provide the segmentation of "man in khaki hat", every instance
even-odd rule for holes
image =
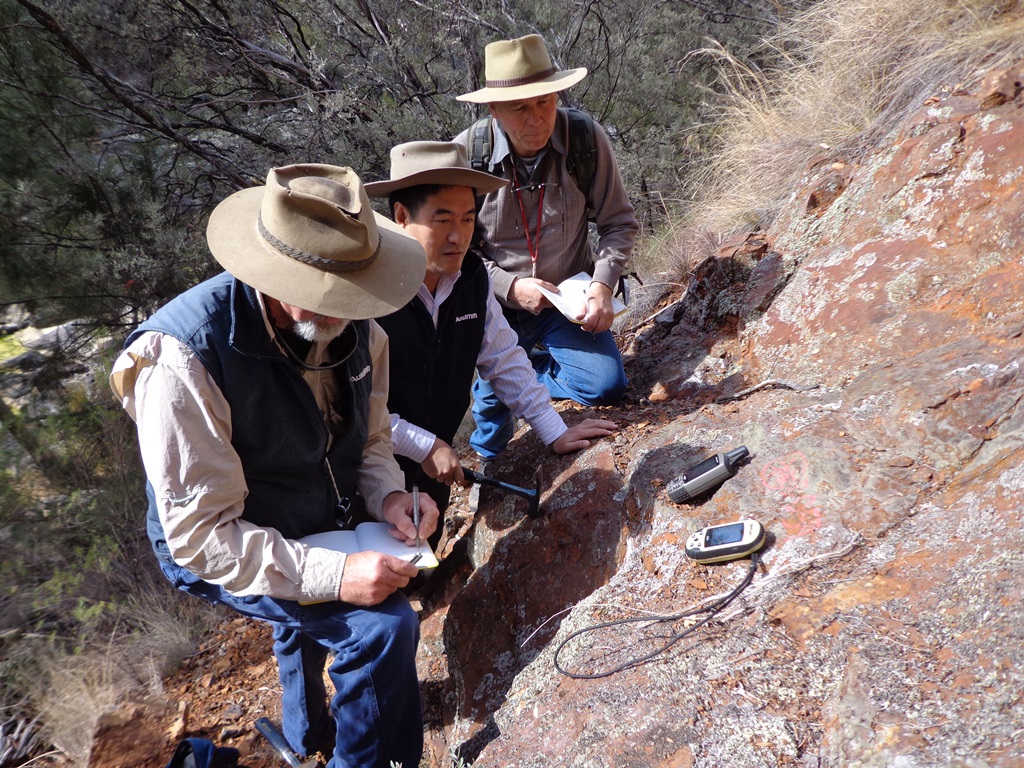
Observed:
[[[390,180],[366,184],[370,196],[388,197],[393,220],[426,249],[427,272],[415,298],[398,311],[378,320],[390,338],[391,385],[388,399],[395,453],[405,473],[407,488],[415,484],[429,492],[442,511],[448,506],[450,484],[465,481],[459,459],[451,444],[469,405],[474,373],[489,381],[504,404],[529,422],[541,440],[560,455],[588,447],[592,438],[610,435],[617,425],[607,420],[587,419],[569,428],[552,405],[493,295],[488,275],[478,254],[469,251],[476,217],[476,196],[494,192],[508,183],[487,173],[471,169],[464,146],[457,143],[418,141],[398,145],[391,150]]]
[[[472,165],[511,183],[485,195],[477,217],[475,241],[487,265],[494,291],[542,383],[553,398],[569,398],[586,405],[608,405],[620,401],[627,383],[621,358],[610,330],[614,317],[612,294],[624,271],[638,231],[633,209],[624,189],[606,131],[584,113],[557,107],[558,93],[579,83],[588,74],[585,68],[558,70],[553,64],[543,39],[537,34],[492,43],[485,48],[485,87],[457,98],[463,101],[487,105],[491,120],[478,122],[454,139],[468,148]],[[473,412],[477,427],[469,442],[483,458],[493,458],[505,447],[512,433],[511,414],[485,379],[475,383]],[[558,283],[581,272],[591,276],[584,309],[570,319],[554,308],[539,288],[557,292]],[[588,220],[592,216],[599,234],[596,252],[590,244]]]
[[[270,170],[265,185],[236,192],[216,207],[206,236],[213,256],[227,271],[177,296],[131,333],[110,377],[112,388],[136,423],[147,479],[148,531],[163,573],[179,589],[271,623],[283,692],[283,731],[299,754],[333,753],[328,766],[417,766],[422,752],[422,722],[415,657],[419,631],[417,616],[400,590],[417,574],[417,567],[398,557],[372,552],[346,554],[300,542],[308,534],[338,529],[357,502],[371,515],[394,526],[392,535],[406,542],[433,532],[439,513],[430,499],[424,499],[419,533],[411,521],[412,503],[389,443],[387,338],[371,318],[395,311],[413,298],[424,276],[424,249],[372,210],[360,179],[351,169],[322,165],[295,165]],[[334,655],[328,671],[335,687],[335,724],[327,708],[323,671],[328,652]]]

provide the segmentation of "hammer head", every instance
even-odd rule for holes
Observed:
[[[539,502],[543,480],[543,473],[542,466],[538,465],[534,474],[533,493],[531,501],[527,509],[527,516],[534,518],[539,517],[541,513]]]
[[[478,472],[462,467],[464,476],[470,483],[492,486],[527,499],[528,505],[526,515],[534,519],[540,515],[539,501],[542,476],[540,466],[536,470],[534,478],[534,488],[530,489],[518,486],[491,478]]]

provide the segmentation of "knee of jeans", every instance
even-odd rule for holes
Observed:
[[[486,386],[476,387],[472,390],[472,411],[475,413],[482,413],[499,412],[505,409],[504,405],[497,396],[492,387],[487,384]]]
[[[582,392],[579,401],[582,405],[597,406],[603,406],[614,405],[620,402],[624,395],[627,383],[624,373],[616,376],[611,376],[602,381],[591,381],[591,392]]]
[[[414,652],[419,640],[420,624],[419,617],[406,598],[400,593],[395,593],[382,605],[386,606],[379,630],[387,639],[388,644],[397,648],[409,648]]]

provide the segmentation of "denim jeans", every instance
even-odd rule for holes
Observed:
[[[625,391],[626,377],[620,355],[611,332],[607,331],[594,334],[584,331],[581,326],[568,320],[557,310],[548,308],[536,315],[521,310],[506,310],[505,315],[531,360],[539,381],[546,387],[553,399],[571,399],[584,405],[611,405],[620,401]],[[473,387],[473,412],[476,428],[470,439],[470,445],[485,459],[494,458],[505,448],[513,433],[512,413],[499,399],[488,381],[477,377]]]
[[[174,563],[160,562],[164,574],[176,588],[212,602],[225,604],[242,614],[271,624],[274,631],[274,650],[282,686],[282,730],[294,751],[309,755],[318,745],[315,740],[329,729],[335,730],[334,751],[327,768],[388,768],[392,761],[406,768],[418,767],[423,747],[423,726],[415,657],[419,636],[419,619],[402,593],[397,592],[382,603],[367,609],[335,601],[308,605],[261,596],[238,597],[198,578]],[[335,688],[328,716],[323,671],[328,652],[335,655],[327,671]]]

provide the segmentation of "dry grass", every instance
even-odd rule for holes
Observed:
[[[33,697],[46,739],[77,765],[86,765],[98,719],[113,710],[130,696],[142,693],[159,694],[162,690],[162,679],[194,649],[198,638],[207,632],[222,616],[217,610],[193,598],[174,595],[165,604],[148,595],[146,605],[137,607],[137,615],[125,618],[141,628],[130,634],[115,632],[108,646],[91,648],[77,653],[56,653],[40,662],[43,683]]]
[[[987,70],[1010,65],[1024,56],[1024,4],[1018,0],[823,0],[793,20],[777,37],[767,43],[771,65],[759,70],[744,65],[719,48],[700,52],[718,57],[727,97],[715,103],[711,129],[719,149],[692,182],[694,203],[686,223],[724,234],[755,228],[773,219],[812,159],[826,151],[833,157],[851,159],[877,146],[929,97],[974,85]]]
[[[129,675],[115,663],[115,656],[99,653],[83,653],[73,657],[55,658],[44,665],[44,673],[50,684],[50,693],[41,701],[39,710],[47,737],[54,746],[77,765],[86,765],[97,721],[102,714],[113,710],[124,694],[137,689]]]

